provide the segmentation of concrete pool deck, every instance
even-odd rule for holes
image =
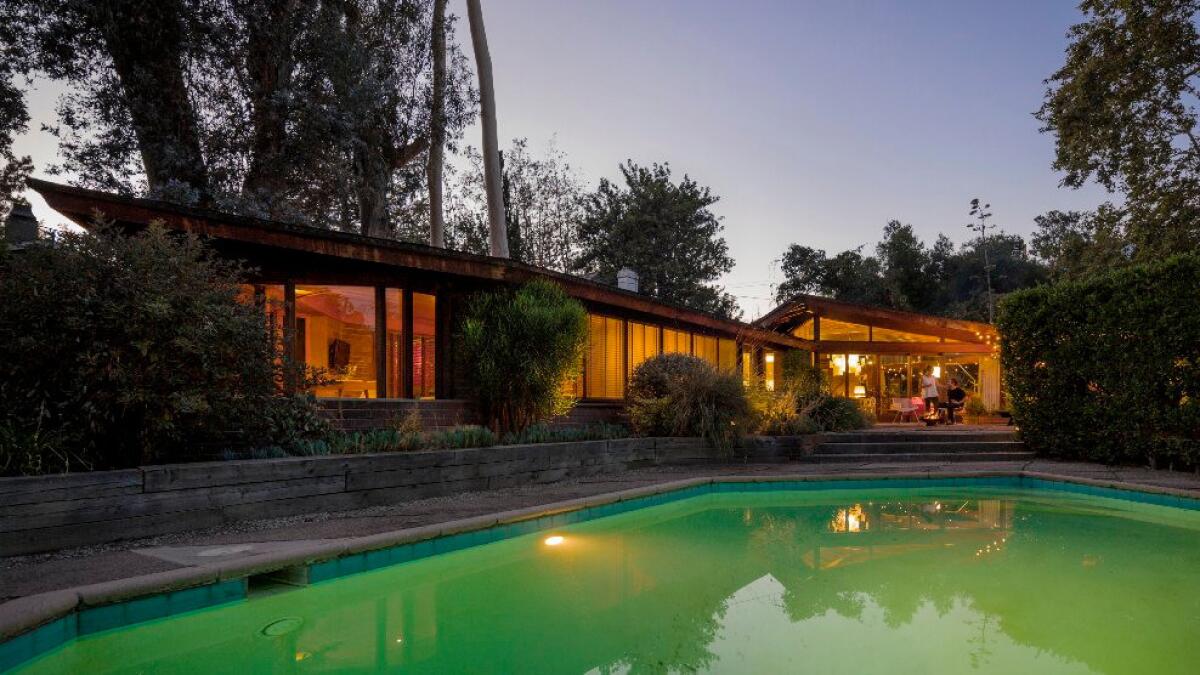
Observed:
[[[183,579],[244,561],[267,560],[312,548],[334,548],[367,537],[385,538],[433,528],[448,523],[528,510],[630,490],[653,490],[670,484],[706,478],[738,477],[769,479],[781,477],[940,476],[1034,473],[1115,484],[1200,498],[1200,477],[1195,474],[1052,460],[932,463],[890,462],[881,456],[877,461],[836,464],[775,463],[769,464],[703,464],[657,467],[549,483],[410,501],[352,511],[313,513],[296,516],[238,522],[219,527],[31,555],[0,558],[0,602],[97,584],[115,584],[149,575]]]

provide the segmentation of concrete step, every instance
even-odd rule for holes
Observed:
[[[878,454],[834,454],[816,453],[799,458],[800,462],[817,463],[920,463],[1030,461],[1036,457],[1036,453],[1025,451],[1003,451],[1001,452],[937,452]]]
[[[892,443],[925,442],[956,443],[965,442],[993,442],[1014,441],[1018,439],[1016,430],[958,432],[949,430],[932,429],[928,430],[891,432],[886,431],[841,432],[825,434],[822,438],[822,443]]]
[[[1003,452],[1024,452],[1024,443],[1017,441],[975,441],[947,442],[915,441],[913,442],[848,442],[822,443],[816,446],[815,453],[828,454],[890,455],[895,454],[935,453],[943,454]]]

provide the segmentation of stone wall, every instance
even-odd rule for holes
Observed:
[[[445,451],[212,462],[141,467],[136,469],[36,477],[0,478],[0,556],[16,555],[215,526],[228,522],[328,511],[342,511],[421,498],[559,480],[661,464],[697,462],[712,459],[712,452],[700,438],[634,438]],[[795,455],[811,438],[750,438],[746,446],[754,460],[771,461]]]

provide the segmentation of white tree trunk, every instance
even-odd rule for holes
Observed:
[[[470,28],[478,75],[480,93],[485,187],[488,206],[491,256],[509,258],[509,252],[503,196],[496,115],[496,107],[491,64],[483,22],[480,0],[466,0]]]
[[[447,0],[435,0],[432,20],[433,86],[431,112],[430,148],[428,158],[427,174],[430,208],[430,245],[437,248],[445,248],[443,200],[443,170],[445,135],[445,98],[446,64],[445,18]]]

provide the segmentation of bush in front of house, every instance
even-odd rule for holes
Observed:
[[[138,236],[123,236],[102,228],[98,234],[68,234],[21,250],[0,252],[0,453],[0,474],[36,474],[127,467],[194,457],[207,449],[268,444],[322,432],[307,399],[278,396],[283,356],[266,326],[262,309],[238,301],[240,267],[213,257],[201,242],[152,227]],[[288,420],[305,419],[313,428],[297,431]]]
[[[740,436],[751,431],[752,414],[745,390],[738,374],[720,371],[698,357],[680,354],[663,354],[648,360],[639,365],[632,375],[627,393],[629,418],[635,432],[643,436],[697,436],[705,438],[715,448],[728,452],[735,446]]]
[[[1002,300],[998,317],[1002,362],[1013,416],[1028,447],[1046,455],[1104,462],[1183,468],[1200,466],[1200,303],[1195,302],[1200,284],[1200,255],[1188,254],[1150,264],[1134,266],[1080,281],[1040,287],[1013,293]]]
[[[860,407],[855,400],[831,396],[826,390],[820,370],[811,365],[811,353],[794,349],[784,354],[773,392],[767,389],[760,383],[752,384],[747,391],[755,421],[754,426],[756,432],[765,435],[795,435],[856,430],[871,426],[875,421],[872,415]]]
[[[479,412],[496,434],[518,433],[537,422],[568,412],[576,401],[564,389],[564,383],[579,376],[587,335],[587,314],[582,305],[567,295],[559,285],[547,280],[535,280],[515,290],[504,289],[479,293],[471,301],[462,320],[458,337],[471,391]]]

